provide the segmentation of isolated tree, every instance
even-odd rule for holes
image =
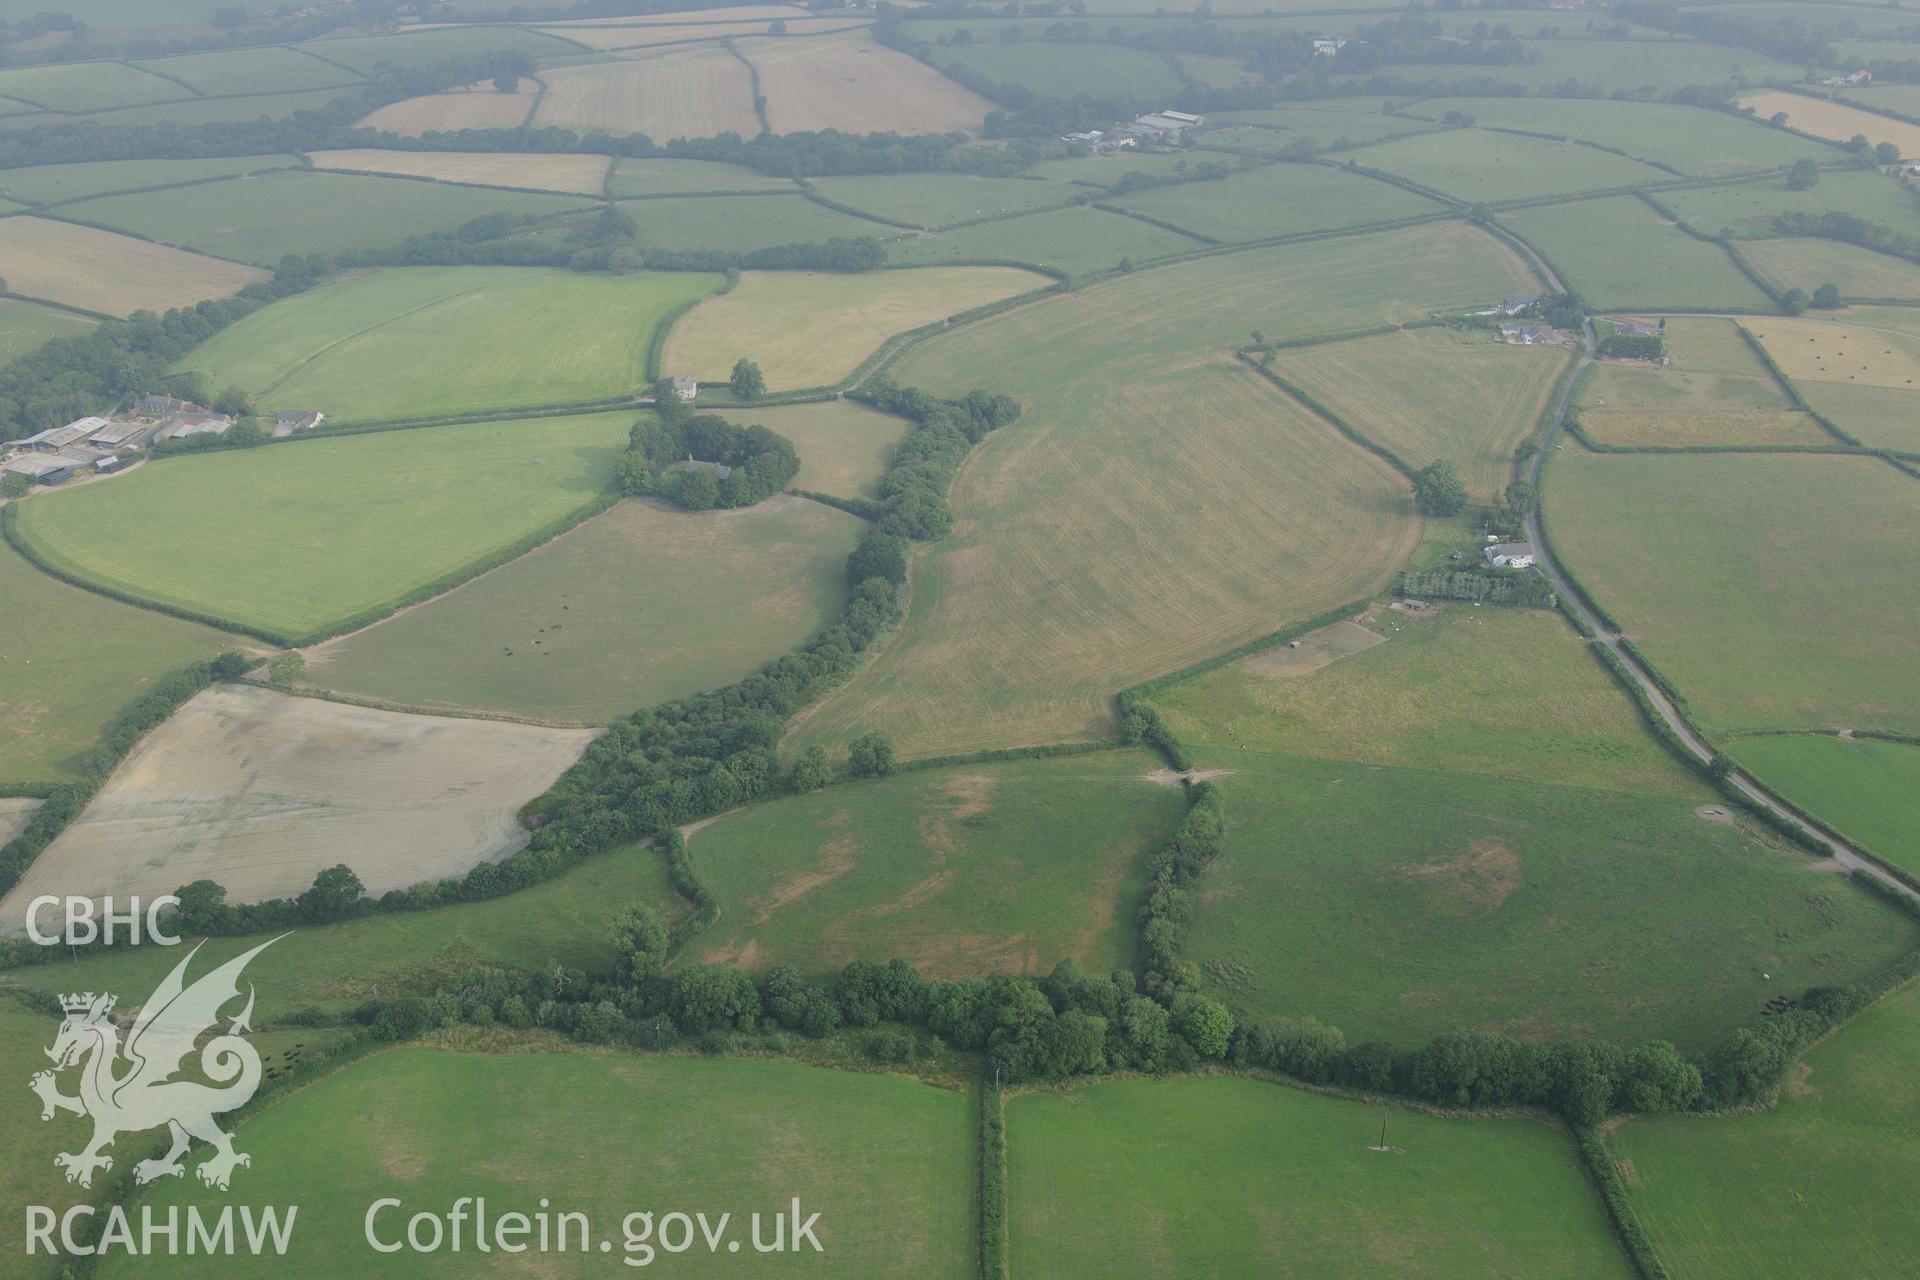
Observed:
[[[355,873],[343,863],[319,872],[311,887],[297,898],[296,903],[302,916],[309,921],[322,922],[342,919],[353,913],[364,900],[364,886]]]
[[[303,676],[306,664],[303,655],[293,649],[277,655],[268,662],[267,669],[269,682],[274,688],[283,690],[291,688]]]
[[[1794,162],[1789,168],[1787,176],[1787,186],[1789,190],[1796,191],[1810,190],[1819,184],[1820,172],[1817,162],[1809,158],[1804,158]]]
[[[217,412],[235,417],[245,416],[251,412],[251,401],[245,389],[235,384],[224,388],[214,400],[212,406]]]
[[[789,785],[794,792],[803,793],[819,789],[830,784],[832,780],[831,768],[825,748],[816,745],[803,753],[796,761],[789,774]]]
[[[216,681],[228,681],[236,678],[245,672],[251,664],[246,656],[236,651],[228,650],[221,653],[214,658],[209,665],[209,677]]]
[[[1229,1047],[1235,1024],[1232,1014],[1219,1002],[1204,997],[1197,1000],[1184,1013],[1181,1020],[1181,1031],[1202,1057],[1218,1059],[1224,1057]]]
[[[1818,309],[1835,309],[1842,305],[1841,294],[1834,283],[1823,283],[1815,289],[1811,296],[1810,305]]]
[[[625,983],[636,984],[660,973],[668,955],[670,943],[670,933],[645,902],[634,902],[616,917],[609,930],[615,956],[616,975]]]
[[[1417,472],[1414,478],[1415,493],[1420,508],[1426,515],[1451,516],[1460,513],[1466,505],[1467,491],[1454,463],[1442,458]]]
[[[23,496],[31,490],[34,482],[28,476],[15,473],[7,473],[0,481],[0,495],[9,498],[17,498]]]
[[[1890,166],[1898,163],[1901,157],[1899,147],[1891,141],[1883,141],[1875,145],[1874,154],[1876,163],[1885,166]]]
[[[1792,288],[1782,295],[1779,306],[1783,313],[1789,315],[1798,315],[1805,311],[1809,304],[1809,298],[1805,291],[1798,288]]]
[[[1864,158],[1871,158],[1873,151],[1873,145],[1866,135],[1857,133],[1850,138],[1847,144],[1848,149],[1855,154]]]
[[[1773,114],[1769,119],[1769,124],[1777,128],[1782,128],[1787,124],[1788,118],[1787,112],[1780,111]]]
[[[730,375],[729,387],[736,398],[747,401],[755,400],[764,394],[766,389],[765,379],[759,366],[752,360],[742,357],[735,364]]]
[[[503,71],[492,78],[492,82],[497,92],[505,94],[511,94],[517,92],[519,77],[515,74]]]
[[[773,35],[784,35],[788,33],[787,22],[783,19],[777,19],[770,23],[768,30],[768,34]]]
[[[889,737],[875,733],[862,736],[851,744],[849,754],[849,768],[854,776],[867,778],[887,776],[894,769],[894,749]]]
[[[1515,481],[1506,486],[1504,494],[1508,506],[1519,512],[1529,512],[1534,508],[1538,496],[1533,485],[1525,481]]]

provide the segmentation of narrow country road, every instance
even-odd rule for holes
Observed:
[[[1618,659],[1689,752],[1705,764],[1717,754],[1709,743],[1700,736],[1612,629],[1589,610],[1577,592],[1572,589],[1541,531],[1537,507],[1526,515],[1526,532],[1536,551],[1536,564],[1603,646]],[[1754,804],[1831,847],[1835,863],[1851,872],[1863,873],[1918,903],[1920,894],[1829,829],[1770,794],[1742,770],[1733,771],[1727,781]],[[1583,320],[1584,350],[1574,373],[1563,390],[1528,470],[1528,479],[1538,493],[1545,461],[1556,447],[1578,378],[1596,358],[1598,345],[1592,319]],[[1567,290],[1550,265],[1523,244],[1528,256],[1556,294]]]

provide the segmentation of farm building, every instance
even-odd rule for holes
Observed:
[[[228,415],[203,411],[196,413],[176,414],[168,419],[155,434],[155,440],[181,439],[202,435],[223,435],[233,426],[233,419]]]
[[[205,407],[180,398],[159,394],[148,394],[135,402],[133,413],[137,416],[149,418],[162,418],[181,413],[206,412]]]
[[[133,463],[134,459],[121,455],[110,455],[105,457],[94,459],[93,468],[96,474],[112,474],[129,466]]]
[[[1501,339],[1508,344],[1527,345],[1557,341],[1559,336],[1556,330],[1548,326],[1531,324],[1527,325],[1501,324],[1499,328]]]
[[[697,395],[699,385],[697,379],[691,376],[674,379],[674,387],[675,393],[682,402],[689,402],[694,401]]]
[[[90,460],[60,453],[49,454],[36,453],[22,455],[9,460],[0,468],[5,474],[26,476],[29,480],[48,485],[58,484],[89,465]]]
[[[1535,562],[1536,553],[1531,543],[1527,542],[1495,543],[1486,547],[1483,553],[1490,567],[1522,569],[1532,566]]]
[[[274,436],[285,436],[299,430],[311,429],[320,425],[325,419],[325,414],[315,411],[304,411],[282,410],[277,413],[274,431]]]
[[[696,459],[690,454],[684,463],[676,464],[675,469],[693,472],[703,471],[710,472],[719,480],[725,480],[731,473],[732,469],[729,465]]]
[[[108,449],[139,448],[150,440],[156,428],[152,423],[133,421],[120,422],[108,422],[87,437],[87,444]]]
[[[1611,320],[1617,334],[1632,337],[1656,337],[1662,335],[1662,328],[1658,325],[1629,320]]]
[[[1330,39],[1317,39],[1313,41],[1314,51],[1315,56],[1333,57],[1346,45],[1346,40],[1341,38],[1332,38]]]
[[[1136,137],[1155,139],[1178,139],[1187,129],[1195,127],[1204,122],[1204,117],[1176,111],[1161,111],[1140,116],[1127,128],[1127,132]]]
[[[105,419],[94,417],[86,417],[61,427],[46,429],[20,442],[20,447],[27,450],[48,453],[54,453],[86,440],[95,429],[109,425]]]

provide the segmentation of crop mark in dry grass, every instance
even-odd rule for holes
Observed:
[[[1524,875],[1519,857],[1504,841],[1488,838],[1473,839],[1465,854],[1442,862],[1422,863],[1405,868],[1401,874],[1426,889],[1430,907],[1439,913],[1460,918],[1481,919],[1492,915],[1523,885]]]

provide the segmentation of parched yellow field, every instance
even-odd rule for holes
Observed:
[[[735,21],[767,21],[811,16],[811,11],[799,4],[766,4],[679,11],[653,15],[649,18],[629,15],[587,18],[548,23],[549,29],[572,37],[572,33],[603,26],[627,27],[652,25],[667,26],[689,23]]]
[[[771,390],[830,384],[845,376],[893,335],[1050,284],[1046,277],[1011,267],[937,267],[853,273],[815,272],[747,272],[733,290],[699,304],[675,323],[664,351],[662,367],[678,375],[689,373],[704,380],[725,380],[738,358],[751,358],[759,364]]]
[[[139,744],[80,817],[39,856],[21,882],[0,902],[0,918],[17,923],[34,895],[161,895],[202,877],[223,883],[236,903],[299,893],[321,869],[345,862],[375,895],[425,879],[459,875],[483,860],[502,858],[526,842],[515,813],[572,763],[597,731],[406,715],[229,684],[202,692]]]
[[[771,19],[756,21],[721,20],[672,24],[636,23],[629,25],[597,24],[590,26],[546,26],[536,30],[586,45],[596,51],[624,54],[629,51],[704,40],[764,35]],[[869,25],[871,19],[800,16],[790,10],[774,16],[787,23],[787,37],[814,36]]]
[[[1905,156],[1920,155],[1920,127],[1856,108],[1788,92],[1770,91],[1742,96],[1736,102],[1741,108],[1752,107],[1762,120],[1780,112],[1786,112],[1788,125],[1809,134],[1843,142],[1863,133],[1874,145],[1884,141],[1894,142]]]
[[[877,131],[916,134],[978,130],[994,104],[906,54],[880,44],[862,31],[840,35],[800,39],[762,38],[738,41],[736,46],[757,68],[771,126],[776,133],[832,129],[861,134]]]
[[[1789,379],[1896,388],[1920,387],[1920,337],[1854,323],[1808,319],[1767,317],[1742,323],[1758,339]]]
[[[761,131],[754,111],[751,78],[745,64],[721,47],[695,46],[615,63],[594,64],[556,69],[545,74],[548,90],[535,113],[532,124],[584,130],[603,129],[616,134],[642,132],[661,143],[677,137],[708,137],[729,131],[751,138]]]
[[[316,168],[417,176],[448,182],[572,192],[597,195],[602,192],[610,157],[587,155],[389,151],[379,149],[352,149],[311,152],[310,157]]]
[[[511,95],[499,92],[488,80],[456,90],[402,100],[379,108],[359,121],[357,126],[407,136],[419,136],[432,132],[472,129],[516,128],[526,123],[541,86],[534,79],[522,77]]]
[[[227,297],[249,284],[270,278],[263,270],[83,226],[33,217],[0,218],[0,274],[12,292],[122,317],[142,308],[160,312],[210,299]]]
[[[1539,422],[1550,390],[1573,356],[1570,348],[1511,346],[1493,342],[1485,334],[1463,335],[1444,328],[1409,330],[1377,338],[1281,352],[1273,363],[1274,370],[1359,431],[1418,468],[1441,458],[1456,462],[1475,502],[1495,502],[1511,474],[1513,449]]]

